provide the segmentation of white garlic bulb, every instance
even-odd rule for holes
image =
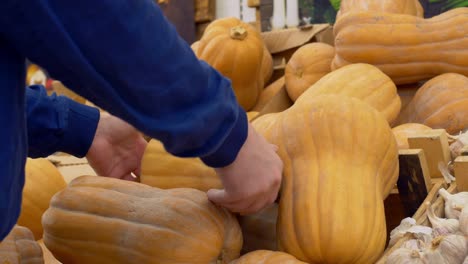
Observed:
[[[468,206],[464,206],[464,207],[461,211],[461,213],[459,217],[460,229],[461,232],[466,236],[468,236]]]
[[[429,220],[432,226],[434,234],[434,236],[446,235],[453,234],[459,231],[460,224],[458,220],[456,219],[446,219],[440,218],[435,215],[434,210],[430,203],[428,202],[425,204],[427,205],[427,209],[426,213]]]
[[[462,264],[464,260],[468,253],[467,237],[460,235],[450,235],[448,236],[442,236],[435,238],[432,242],[432,247],[428,249],[423,252],[423,259],[429,264]]]
[[[389,247],[393,246],[397,241],[408,233],[413,234],[413,237],[422,239],[423,240],[432,239],[431,235],[432,233],[432,228],[429,227],[416,225],[416,220],[412,218],[408,217],[408,218],[403,219],[398,227],[397,227],[391,231],[390,236]]]
[[[386,261],[386,264],[426,264],[422,258],[422,257],[421,253],[417,250],[405,248],[398,248],[398,249],[391,253],[388,257]]]
[[[445,213],[447,218],[456,219],[458,219],[461,212],[454,207],[460,206],[464,207],[464,206],[468,205],[468,192],[462,192],[454,194],[451,194],[446,190],[442,188],[439,191],[439,196],[440,194],[443,198],[445,202]]]

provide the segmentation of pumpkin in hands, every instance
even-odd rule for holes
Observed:
[[[255,129],[265,136],[268,141],[278,146],[278,152],[284,163],[284,175],[282,185],[278,216],[277,232],[279,249],[292,255],[302,261],[313,263],[375,263],[385,248],[386,238],[386,227],[384,207],[384,201],[396,183],[398,175],[398,153],[395,139],[388,123],[382,114],[361,100],[340,95],[321,95],[305,101],[296,101],[295,105],[283,112],[261,116],[253,122]]]
[[[140,182],[151,186],[163,189],[182,188],[192,188],[204,191],[211,189],[222,189],[222,184],[214,169],[206,165],[198,158],[182,158],[174,156],[166,151],[162,143],[158,140],[152,139],[148,144],[143,156],[142,160]]]
[[[55,195],[49,208],[43,216],[43,224],[45,231],[43,240],[45,244],[58,260],[64,263],[117,263],[192,263],[197,264],[216,263],[227,263],[239,257],[242,244],[242,234],[237,220],[230,212],[211,203],[204,192],[193,189],[184,188],[164,190],[137,183],[110,178],[90,176],[83,176],[73,180],[66,189]]]
[[[257,101],[260,94],[263,89],[264,81],[267,77],[262,68],[262,64],[267,68],[267,63],[263,63],[263,58],[265,51],[265,46],[259,32],[250,25],[243,22],[235,18],[226,18],[216,20],[207,27],[196,49],[196,54],[198,58],[205,61],[220,72],[221,74],[230,79],[236,96],[241,106],[247,111],[251,110]]]
[[[15,226],[8,236],[0,243],[0,263],[5,264],[43,264],[44,262],[42,250],[39,244],[36,242],[32,233],[29,229],[19,226]]]

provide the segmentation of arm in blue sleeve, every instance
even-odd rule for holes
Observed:
[[[98,109],[80,104],[66,97],[53,95],[48,96],[45,90],[42,86],[35,85],[27,88],[26,93],[26,107],[28,134],[28,141],[29,147],[28,152],[28,156],[33,158],[44,157],[52,154],[57,151],[65,152],[73,155],[79,157],[85,156],[93,140],[99,119],[99,113]]]
[[[152,0],[91,0],[73,1],[51,0],[5,0],[0,2],[0,35],[31,60],[46,68],[54,78],[61,80],[70,88],[104,109],[128,122],[146,134],[162,141],[169,152],[181,157],[200,156],[205,163],[213,167],[221,167],[230,164],[235,158],[247,135],[247,116],[237,103],[229,81],[208,65],[198,60],[188,45],[180,38],[175,30],[164,17],[159,8]]]

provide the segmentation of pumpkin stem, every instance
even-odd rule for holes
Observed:
[[[246,29],[242,26],[234,26],[236,27],[232,27],[230,33],[231,38],[239,40],[243,40],[247,37],[248,33]]]
[[[432,240],[432,244],[433,248],[437,248],[440,244],[444,238],[443,236],[440,236],[436,237],[436,238]]]

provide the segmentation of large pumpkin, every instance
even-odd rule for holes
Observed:
[[[384,117],[372,107],[360,100],[339,95],[321,95],[303,103],[296,100],[296,105],[281,113],[271,114],[260,117],[253,122],[254,127],[272,143],[279,147],[278,152],[284,163],[284,175],[282,184],[277,231],[279,249],[293,255],[300,260],[311,263],[375,263],[384,249],[386,241],[386,228],[384,206],[384,200],[396,183],[398,175],[398,155],[396,143],[390,127]]]
[[[392,131],[396,139],[397,143],[398,149],[409,149],[408,137],[415,136],[424,131],[431,130],[431,128],[422,124],[414,123],[406,123],[392,128]]]
[[[315,42],[317,43],[311,43],[303,46],[296,51],[286,65],[285,74],[285,79],[287,91],[290,98],[294,101],[308,88],[315,83],[322,77],[331,72],[331,65],[334,55],[335,55],[333,46],[323,43]]]
[[[59,261],[67,263],[137,263],[141,264],[150,263],[228,263],[238,257],[242,244],[242,234],[236,218],[226,210],[216,206],[209,201],[205,193],[198,190],[185,188],[164,190],[137,183],[110,178],[91,176],[83,176],[73,180],[66,189],[54,196],[50,207],[43,216],[44,236],[44,243]]]
[[[376,67],[368,64],[353,64],[329,73],[309,88],[297,99],[296,103],[306,103],[317,96],[325,94],[340,94],[361,99],[376,109],[383,114],[389,123],[393,123],[399,114],[401,106],[401,101],[397,93],[396,87],[392,80]]]
[[[140,182],[145,184],[163,189],[180,188],[193,188],[204,191],[208,191],[210,189],[218,189],[222,188],[222,184],[214,169],[206,165],[198,158],[182,158],[174,156],[166,151],[162,143],[158,140],[152,139],[148,144],[142,159]]]
[[[410,123],[420,123],[433,128],[440,128],[444,129],[451,134],[456,134],[468,127],[468,116],[466,113],[468,102],[468,77],[459,74],[447,73],[436,77],[425,83],[416,93],[412,100],[401,114],[398,122],[399,124]]]
[[[285,79],[286,78],[282,77],[272,83],[263,90],[255,106],[252,110],[255,111],[260,111],[271,101],[274,96],[278,94],[285,84]]]
[[[224,18],[212,22],[206,29],[199,43],[196,53],[198,58],[205,61],[231,80],[234,91],[241,106],[247,111],[251,109],[255,104],[263,88],[265,76],[262,69],[264,52],[264,43],[258,31],[251,26],[235,18]]]
[[[272,56],[269,51],[265,44],[264,46],[264,50],[262,62],[262,72],[264,83],[265,86],[268,83],[272,76],[273,72],[273,60]]]
[[[29,229],[19,226],[15,226],[8,236],[0,243],[0,263],[5,264],[43,264],[44,262],[42,251],[40,245],[36,242],[32,233]]]
[[[55,194],[66,187],[66,183],[63,177],[56,167],[51,162],[46,159],[30,159],[28,158],[26,163],[25,174],[25,185],[23,191],[21,213],[18,222],[19,225],[24,226],[31,230],[36,240],[42,238],[43,229],[41,223],[42,214],[47,210],[51,199]]]
[[[468,45],[468,8],[458,8],[446,12],[438,16],[426,19],[408,15],[374,12],[351,12],[337,21],[334,27],[336,55],[332,65],[333,70],[349,64],[361,62],[375,65],[391,78],[397,84],[413,83],[431,78],[444,73],[457,73],[468,75],[468,53],[465,49]]]
[[[277,250],[276,228],[278,212],[278,206],[276,203],[271,206],[255,214],[242,216],[239,217],[239,222],[242,230],[243,236],[243,244],[242,253],[246,253],[257,250]]]
[[[347,13],[353,11],[368,11],[385,12],[399,14],[404,14],[411,15],[423,18],[424,16],[424,10],[422,6],[418,0],[353,0],[341,0],[340,8],[337,14],[337,20],[342,16]]]
[[[298,260],[293,256],[283,252],[279,252],[264,250],[257,250],[259,251],[254,251],[242,256],[242,257],[230,263],[233,264],[306,264],[306,263]]]

